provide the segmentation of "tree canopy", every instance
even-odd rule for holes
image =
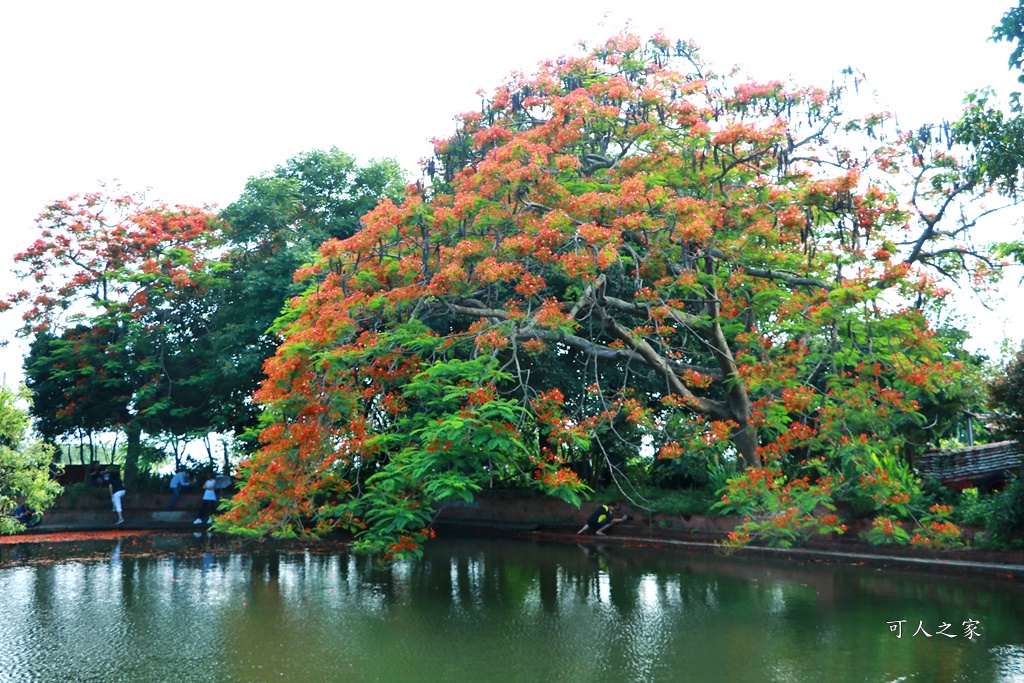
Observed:
[[[256,424],[257,409],[250,399],[263,378],[263,362],[274,353],[280,339],[271,328],[289,300],[303,291],[305,284],[294,282],[294,271],[314,260],[320,245],[329,239],[350,237],[358,227],[358,219],[375,206],[382,197],[401,197],[403,173],[394,159],[373,160],[361,166],[352,156],[335,148],[301,153],[269,172],[249,178],[242,195],[218,214],[224,222],[226,250],[221,260],[229,266],[215,294],[218,304],[209,325],[213,333],[214,355],[222,361],[209,368],[210,381],[206,383],[215,396],[220,430],[240,434]]]
[[[1002,16],[998,24],[994,26],[991,40],[1008,42],[1014,44],[1008,62],[1009,68],[1022,72],[1018,76],[1018,81],[1024,84],[1024,4],[1018,0],[1017,6],[1010,9]]]
[[[828,90],[738,80],[713,73],[691,45],[621,34],[580,54],[542,63],[535,74],[515,74],[459,119],[455,135],[435,141],[435,154],[400,202],[385,200],[363,217],[361,230],[321,245],[318,259],[297,274],[307,287],[278,323],[284,341],[266,367],[269,376],[256,396],[265,408],[260,450],[244,465],[246,483],[224,522],[253,532],[302,533],[346,525],[360,532],[365,547],[396,555],[415,552],[437,506],[472,494],[494,479],[525,477],[547,492],[574,501],[585,488],[570,463],[595,456],[621,475],[614,451],[668,458],[711,457],[745,466],[815,457],[839,461],[871,439],[874,449],[899,448],[901,434],[924,423],[920,410],[958,369],[928,323],[955,279],[989,280],[1000,264],[970,241],[987,189],[977,167],[956,153],[955,131],[944,125],[899,132],[887,113],[851,118],[842,109],[856,76]]]

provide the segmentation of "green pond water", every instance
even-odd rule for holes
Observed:
[[[204,534],[75,544],[0,546],[0,681],[149,682],[515,681],[874,682],[1024,682],[1024,587],[1010,579],[977,579],[867,567],[765,560],[752,555],[723,556],[609,544],[552,544],[506,539],[436,539],[422,561],[383,566],[333,545],[315,548],[252,546]]]

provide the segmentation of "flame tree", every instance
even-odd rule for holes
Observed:
[[[204,209],[150,204],[140,195],[107,188],[52,203],[38,219],[39,238],[16,257],[17,272],[30,287],[9,296],[3,306],[24,305],[22,332],[35,339],[25,368],[29,387],[38,391],[33,411],[45,436],[52,439],[79,429],[122,431],[126,436],[125,482],[130,486],[137,472],[143,433],[183,433],[205,423],[210,410],[206,393],[194,387],[196,366],[205,362],[209,294],[221,281],[216,256],[222,242],[219,219]]]
[[[256,396],[266,409],[261,449],[245,463],[246,483],[224,522],[255,533],[305,533],[347,524],[361,535],[362,548],[398,556],[416,552],[438,506],[498,479],[526,478],[549,493],[575,502],[584,487],[568,463],[595,457],[622,479],[613,449],[668,458],[720,457],[746,467],[795,458],[841,459],[867,442],[896,447],[901,433],[919,426],[919,408],[955,369],[927,323],[945,294],[936,277],[989,276],[997,266],[969,242],[969,206],[985,193],[976,173],[954,154],[953,130],[939,126],[880,138],[892,124],[885,113],[856,119],[842,115],[847,84],[829,90],[740,81],[710,72],[690,45],[623,34],[578,55],[542,63],[534,74],[514,74],[473,111],[459,116],[453,136],[435,141],[435,152],[400,204],[385,200],[366,215],[353,237],[324,243],[318,261],[296,274],[309,285],[279,322],[284,342],[266,366],[268,378]]]

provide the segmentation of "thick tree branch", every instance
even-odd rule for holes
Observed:
[[[725,253],[713,248],[707,248],[705,252],[714,257],[726,261],[733,267],[751,276],[784,282],[794,287],[802,286],[819,288],[832,292],[833,285],[818,279],[798,276],[778,270],[764,269],[732,262]]]
[[[715,419],[724,420],[735,418],[728,405],[716,400],[697,396],[691,392],[673,370],[669,362],[663,357],[645,340],[636,336],[610,316],[600,307],[594,307],[594,313],[599,319],[604,330],[614,338],[622,342],[639,356],[647,366],[658,372],[666,381],[670,390],[677,395],[682,396],[695,411]]]
[[[646,358],[637,352],[625,349],[617,349],[559,330],[539,329],[531,324],[515,332],[516,341],[540,340],[551,343],[560,343],[598,359],[620,362],[638,362],[649,365]],[[447,309],[456,313],[476,318],[485,318],[495,323],[507,320],[507,312],[501,309],[456,304],[447,304]],[[717,382],[723,381],[724,376],[719,369],[681,363],[668,359],[662,359],[679,379],[687,372],[695,372],[708,377]],[[584,303],[581,299],[573,310],[574,315]]]

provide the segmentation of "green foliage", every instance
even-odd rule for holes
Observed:
[[[955,520],[964,525],[979,527],[986,527],[996,507],[998,496],[988,495],[980,495],[977,488],[969,488],[961,492],[955,506]]]
[[[367,451],[388,454],[387,460],[365,479],[357,493],[341,504],[323,508],[317,515],[337,520],[358,520],[356,549],[394,559],[420,556],[422,540],[430,535],[430,526],[438,508],[454,500],[471,501],[490,477],[509,469],[532,468],[529,451],[512,425],[529,417],[517,402],[495,396],[493,386],[509,379],[493,358],[482,357],[470,360],[452,359],[432,363],[402,387],[402,398],[408,409],[400,412],[392,429],[366,440]],[[559,480],[559,471],[540,469],[532,484],[578,507],[579,495],[587,488],[574,479]]]
[[[643,507],[650,512],[666,516],[674,516],[701,515],[709,513],[717,500],[714,489],[708,487],[671,490],[655,487],[644,487],[637,490],[637,499],[643,501]]]
[[[922,477],[919,483],[920,495],[911,502],[916,509],[925,509],[935,504],[950,505],[958,508],[965,499],[959,492],[944,485],[938,478],[930,477]]]
[[[1024,547],[1024,478],[1018,476],[1011,479],[1007,486],[1002,492],[995,494],[986,530],[992,542],[1001,546],[1017,548]]]
[[[712,464],[707,458],[688,454],[675,458],[655,458],[647,468],[646,476],[652,484],[665,488],[687,488],[711,486],[711,480],[710,469]]]
[[[966,106],[963,115],[954,125],[956,141],[969,146],[974,151],[975,159],[967,178],[969,182],[993,185],[1006,196],[1015,197],[1021,185],[1022,160],[1024,160],[1024,119],[1019,112],[1008,113],[991,103],[993,93],[987,90],[969,94],[965,101]]]
[[[997,422],[1000,435],[1009,439],[1024,441],[1024,371],[1024,349],[1022,349],[1008,362],[1002,372],[993,377],[988,386],[990,405],[997,413]]]
[[[394,159],[372,160],[361,167],[353,156],[333,147],[329,150],[315,150],[301,153],[269,172],[249,178],[240,198],[224,209],[221,215],[231,226],[231,241],[236,245],[262,249],[272,242],[291,261],[301,263],[312,259],[319,245],[328,240],[349,237],[358,229],[360,217],[372,209],[384,197],[399,198],[403,192],[404,172]]]
[[[10,513],[22,502],[37,511],[42,512],[49,508],[61,491],[61,487],[51,477],[53,449],[39,440],[28,438],[29,418],[28,411],[18,405],[18,401],[28,401],[30,395],[24,390],[16,392],[5,386],[0,386],[0,534],[15,533],[23,529],[22,525],[10,517]]]
[[[128,409],[128,396],[122,385],[124,361],[103,329],[79,325],[64,330],[59,337],[40,330],[33,339],[24,362],[26,385],[33,395],[32,413],[36,428],[44,439],[55,441],[60,437],[78,432],[85,433],[115,428]]]
[[[88,482],[80,482],[67,487],[64,491],[62,500],[66,502],[67,506],[72,509],[109,508],[110,499],[108,490],[95,486]]]
[[[966,185],[985,183],[996,187],[1000,192],[1016,201],[1023,178],[1024,166],[1024,114],[1019,92],[1011,93],[1008,111],[994,101],[994,92],[990,89],[984,89],[967,95],[964,115],[953,126],[955,142],[968,146],[973,161],[964,179]],[[991,40],[1008,42],[1013,46],[1008,61],[1009,69],[1018,71],[1017,80],[1024,84],[1024,4],[1018,2],[1017,6],[1010,8],[993,28]],[[1024,241],[1014,240],[993,245],[993,256],[1000,259],[1015,259],[1018,263],[1024,261]]]
[[[956,548],[963,545],[961,529],[952,521],[956,510],[955,506],[933,503],[916,519],[914,514],[919,512],[919,507],[930,496],[922,495],[911,475],[897,467],[893,467],[893,477],[883,468],[894,463],[881,459],[882,470],[877,469],[862,479],[862,485],[866,482],[866,491],[871,492],[877,513],[872,522],[872,528],[862,533],[862,538],[876,545],[890,544],[901,545],[910,544],[916,546],[941,550]],[[906,494],[909,489],[913,494]]]
[[[395,160],[383,159],[359,165],[355,158],[335,148],[300,153],[272,171],[249,179],[241,196],[219,214],[227,223],[225,234],[227,250],[222,259],[224,283],[215,294],[218,304],[211,322],[210,352],[219,362],[203,367],[192,383],[212,399],[211,414],[218,431],[230,431],[238,435],[256,427],[258,410],[251,398],[264,376],[263,364],[274,352],[281,338],[271,329],[291,298],[301,294],[306,285],[294,279],[296,270],[312,261],[324,241],[351,236],[359,226],[359,218],[385,197],[396,198],[401,195],[405,175]]]
[[[16,257],[18,275],[31,287],[10,296],[7,303],[27,305],[22,333],[33,337],[32,351],[25,364],[28,381],[41,399],[34,409],[44,437],[118,429],[126,435],[125,484],[131,488],[138,467],[142,432],[183,434],[208,425],[209,395],[189,385],[198,364],[213,362],[206,353],[210,308],[215,304],[209,294],[221,284],[216,257],[222,252],[221,223],[204,209],[150,204],[141,196],[105,190],[51,203],[36,222],[40,237]]]
[[[295,344],[290,351],[305,360],[300,367],[313,367],[346,384],[345,389],[320,397],[331,400],[328,413],[352,420],[331,434],[322,420],[302,420],[302,404],[287,400],[274,401],[266,433],[279,433],[275,420],[291,415],[294,442],[280,440],[262,453],[289,453],[293,447],[322,459],[314,471],[280,469],[273,463],[266,479],[253,469],[248,476],[249,485],[230,505],[229,513],[220,519],[225,526],[254,528],[277,535],[313,534],[344,527],[356,533],[356,549],[393,558],[417,556],[438,508],[456,500],[469,500],[493,479],[514,478],[578,506],[580,494],[588,490],[572,472],[560,466],[562,459],[557,452],[540,450],[535,440],[542,425],[519,402],[500,393],[510,375],[492,355],[466,355],[469,343],[442,344],[421,321],[410,320],[381,335],[373,344],[361,343],[320,352],[314,343]],[[587,440],[569,431],[559,434],[558,451],[587,448]],[[272,496],[251,486],[256,482],[283,493]],[[264,521],[268,509],[277,515],[272,525]],[[275,507],[294,506],[283,516]],[[372,377],[378,384],[372,391],[368,379]],[[557,405],[548,408],[554,421]]]
[[[993,29],[992,41],[1004,41],[1015,44],[1008,61],[1009,68],[1024,71],[1024,4],[1018,2],[1017,6],[1008,10]],[[1020,82],[1024,84],[1024,72],[1017,76]]]
[[[922,419],[922,423],[908,427],[904,433],[904,443],[928,444],[945,448],[940,442],[944,439],[967,439],[966,420],[974,420],[971,438],[979,444],[988,436],[984,423],[971,416],[986,412],[987,394],[986,387],[991,371],[991,362],[987,355],[968,351],[964,345],[972,338],[969,331],[970,325],[965,319],[962,329],[947,324],[937,327],[935,331],[936,337],[943,342],[944,352],[950,359],[959,364],[960,369],[947,383],[931,392],[922,393],[917,396],[918,412]]]
[[[168,477],[160,474],[155,470],[150,468],[141,471],[136,479],[132,492],[137,493],[149,494],[156,493],[165,493],[168,489]],[[143,444],[143,453],[157,454],[155,450],[150,444]],[[162,460],[166,462],[165,454],[161,452]],[[202,480],[198,483],[201,487]]]
[[[841,491],[840,499],[850,504],[855,514],[861,516],[880,514],[887,517],[893,515],[901,518],[909,515],[913,501],[920,497],[919,479],[908,464],[896,454],[888,452],[879,453],[865,442],[849,445],[844,450],[844,480],[846,484]]]
[[[251,180],[242,198],[223,213],[237,223],[230,225],[201,209],[150,204],[140,196],[105,190],[51,203],[37,222],[40,238],[18,257],[19,273],[32,287],[9,297],[4,304],[28,303],[24,332],[34,337],[25,373],[38,401],[33,406],[41,433],[51,441],[70,434],[117,430],[126,433],[125,483],[132,487],[139,465],[146,466],[142,435],[188,438],[216,432],[242,434],[256,424],[257,408],[250,399],[263,375],[261,366],[279,341],[268,330],[288,299],[302,291],[293,281],[295,269],[312,259],[323,240],[351,235],[361,217],[382,197],[400,195],[402,174],[395,161],[375,161],[362,168],[338,150],[301,154],[271,175]]]

